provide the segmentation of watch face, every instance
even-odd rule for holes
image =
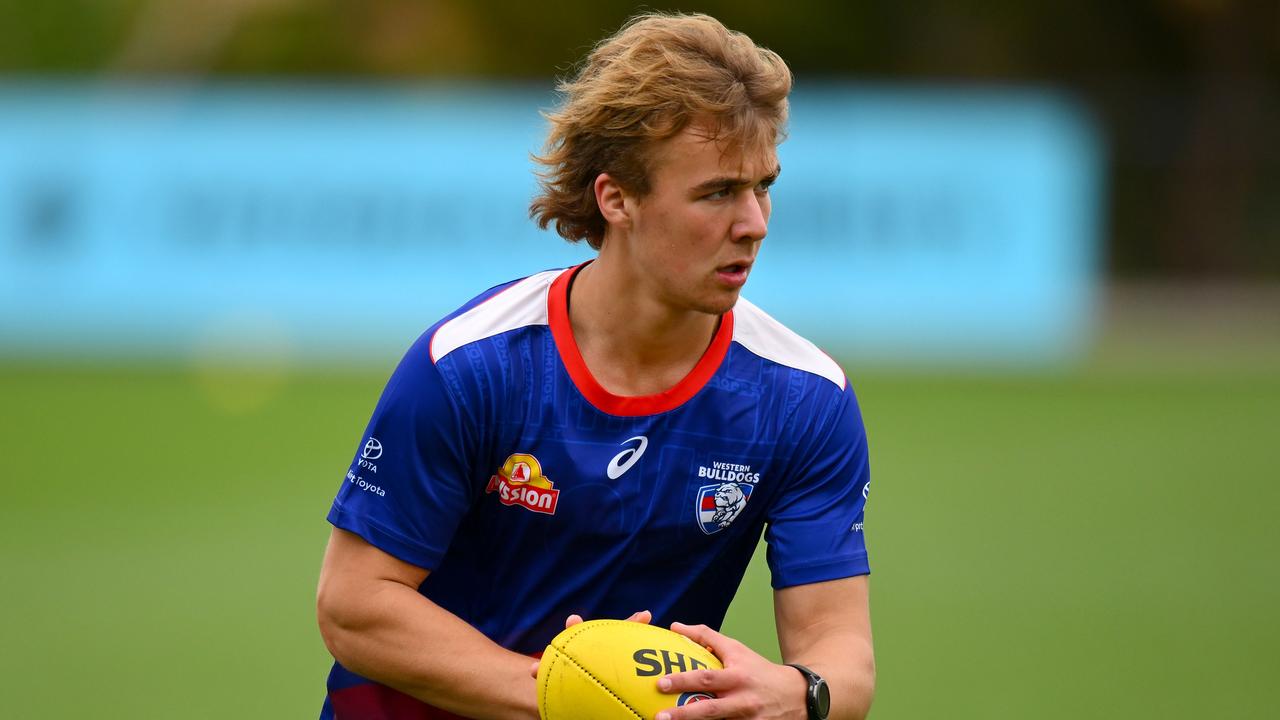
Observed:
[[[830,707],[830,696],[828,684],[824,680],[818,682],[815,688],[816,702],[816,710],[820,718],[827,718]]]

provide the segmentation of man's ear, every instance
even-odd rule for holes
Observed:
[[[595,179],[593,187],[598,208],[607,224],[614,226],[624,226],[630,223],[630,215],[625,203],[626,192],[608,173],[602,173]]]

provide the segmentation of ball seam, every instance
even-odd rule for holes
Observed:
[[[640,720],[644,720],[644,716],[583,666],[567,653],[568,643],[582,631],[578,631],[564,638],[563,648],[556,648],[558,652],[558,657],[562,658],[573,665],[621,704],[634,714]],[[591,628],[582,628],[586,630]]]
[[[556,648],[556,653],[551,659],[551,663],[547,669],[547,674],[548,682],[541,683],[540,692],[540,718],[547,718],[547,701],[546,696],[550,678],[555,666],[556,662],[562,657],[562,653]]]

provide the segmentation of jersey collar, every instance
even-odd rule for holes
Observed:
[[[732,339],[734,320],[732,310],[725,313],[709,346],[693,369],[676,385],[660,393],[642,396],[622,396],[611,393],[597,382],[583,360],[572,332],[568,314],[568,291],[573,277],[587,262],[563,271],[553,282],[548,293],[548,315],[550,328],[560,357],[576,387],[591,405],[608,414],[619,416],[639,416],[659,414],[679,407],[702,389],[715,373],[726,355]]]

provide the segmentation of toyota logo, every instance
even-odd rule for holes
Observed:
[[[369,460],[374,460],[379,459],[383,451],[382,444],[375,437],[370,437],[365,444],[361,453],[361,458]]]

